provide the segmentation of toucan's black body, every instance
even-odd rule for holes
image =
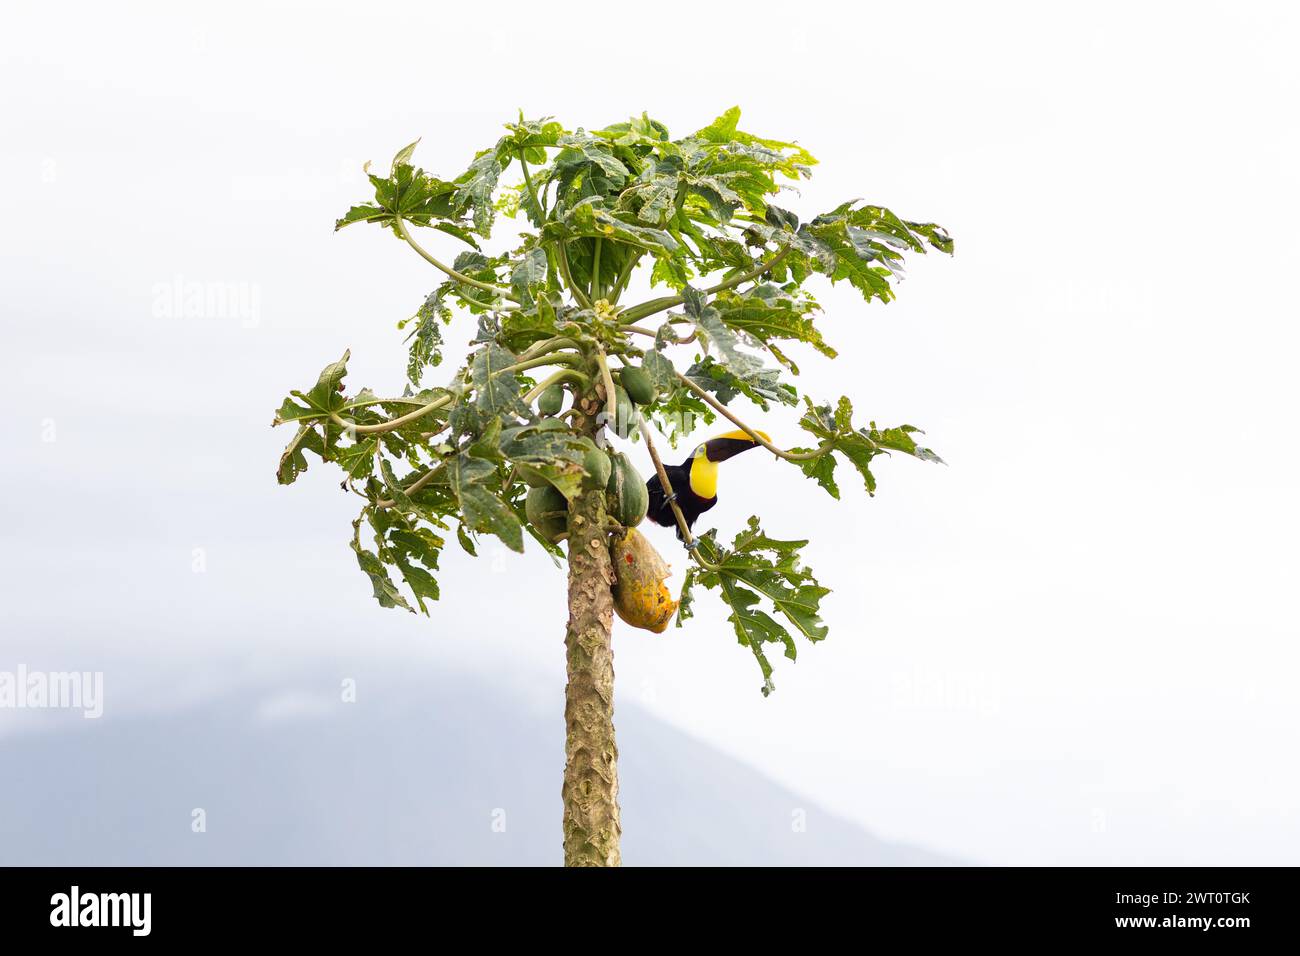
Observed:
[[[703,498],[693,492],[689,485],[690,460],[680,465],[666,465],[665,470],[670,484],[677,496],[677,501],[688,526],[692,527],[699,515],[713,507],[717,501],[717,497]],[[656,472],[647,482],[649,502],[647,517],[655,523],[676,529],[678,539],[682,539],[682,534]]]
[[[736,431],[710,439],[696,449],[686,461],[679,465],[664,466],[665,471],[679,507],[688,527],[692,528],[699,515],[710,509],[717,503],[716,486],[716,464],[757,445],[746,432]],[[649,503],[647,516],[655,523],[676,529],[678,538],[682,539],[682,533],[657,473],[647,481]]]

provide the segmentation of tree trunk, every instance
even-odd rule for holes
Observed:
[[[621,864],[616,745],[613,722],[612,584],[613,580],[603,490],[585,491],[570,503],[568,544],[569,560],[568,591],[569,617],[565,641],[568,679],[566,689],[566,762],[562,792],[565,866],[617,866]],[[598,388],[581,399],[581,412],[574,423],[582,432],[593,436],[599,428],[595,418],[601,406],[603,391]]]

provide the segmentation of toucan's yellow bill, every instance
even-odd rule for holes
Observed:
[[[754,440],[750,434],[742,430],[735,430],[715,437],[718,439],[734,439],[753,443]],[[764,431],[755,430],[755,434],[759,435],[764,441],[771,442],[770,438]]]
[[[752,436],[743,430],[737,430],[710,438],[697,448],[689,461],[689,489],[696,497],[704,501],[710,501],[716,497],[718,464],[742,452],[759,446]],[[770,438],[764,432],[755,431],[765,441],[770,442]]]
[[[724,461],[742,452],[759,446],[754,439],[742,429],[708,439],[703,445],[703,458],[714,463]],[[755,432],[766,441],[770,441],[767,435],[761,432]]]

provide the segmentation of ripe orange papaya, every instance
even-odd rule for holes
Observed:
[[[666,583],[671,570],[648,540],[634,528],[629,528],[623,535],[615,539],[611,552],[615,576],[613,592],[615,609],[621,619],[630,625],[656,633],[663,633],[678,608],[678,602],[672,598]]]

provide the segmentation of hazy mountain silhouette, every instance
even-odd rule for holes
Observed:
[[[58,723],[59,729],[0,737],[6,785],[0,789],[0,863],[100,865],[269,864],[558,864],[561,860],[559,827],[563,721],[561,715],[536,711],[502,691],[454,676],[413,686],[395,684],[354,704],[342,703],[336,691],[249,690],[172,713]],[[616,715],[620,747],[625,864],[937,864],[950,862],[920,850],[884,843],[743,765],[629,705],[621,704]],[[206,833],[192,831],[192,810],[206,814]]]

